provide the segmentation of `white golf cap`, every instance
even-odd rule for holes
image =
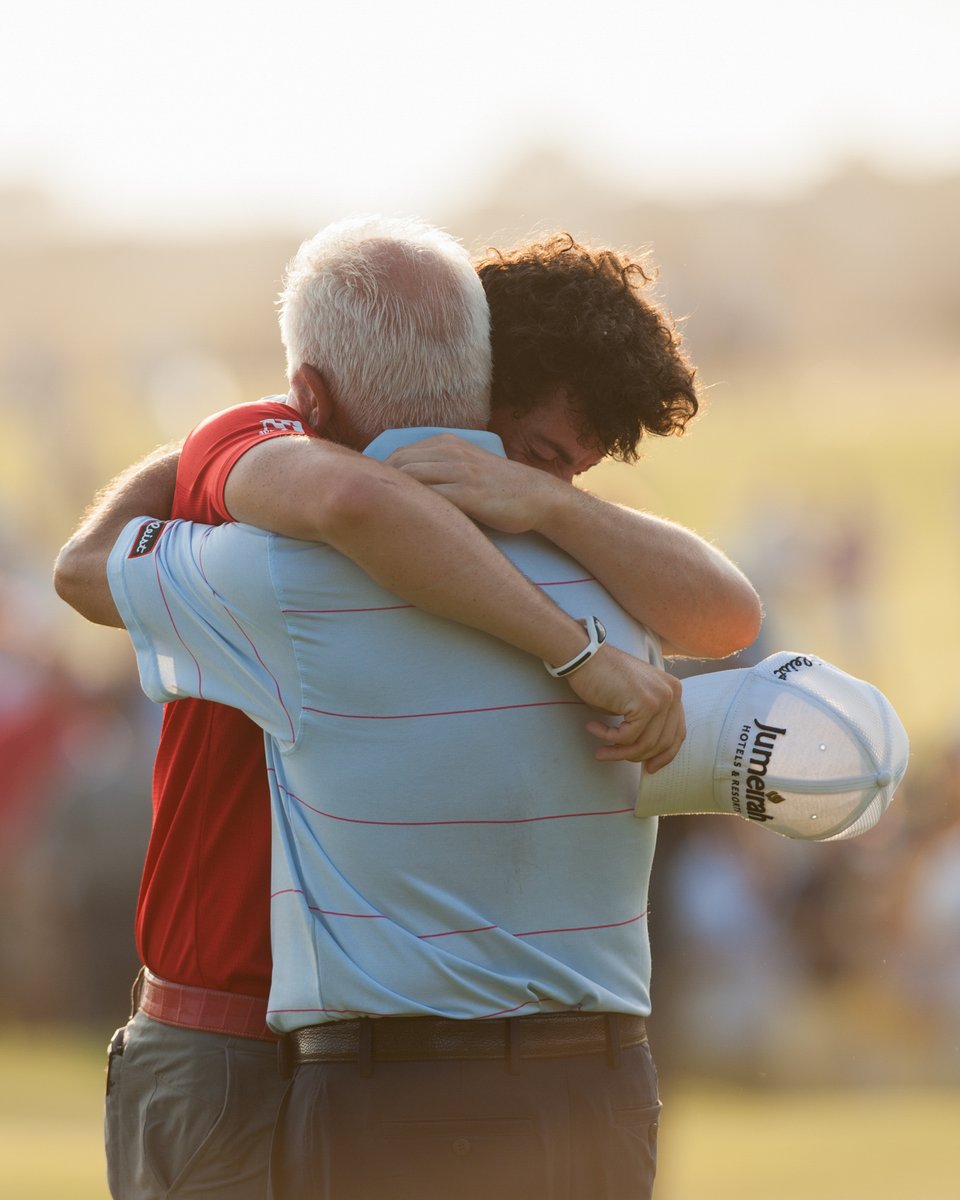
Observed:
[[[888,806],[906,770],[909,753],[908,735],[890,703],[878,689],[811,655],[784,650],[751,667],[689,677],[682,682],[687,735],[674,761],[653,775],[643,775],[635,814],[640,817],[687,813],[736,813],[787,837],[825,841],[856,836],[873,827]]]

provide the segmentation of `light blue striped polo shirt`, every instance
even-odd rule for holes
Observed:
[[[128,524],[110,555],[110,588],[135,645],[142,686],[156,702],[194,695],[239,707],[264,729],[273,818],[271,923],[274,968],[268,1019],[277,1031],[361,1015],[432,1015],[468,1019],[566,1010],[650,1012],[647,898],[657,821],[633,817],[640,767],[629,763],[597,763],[585,723],[594,715],[537,660],[476,631],[427,615],[384,590],[335,550],[237,525],[208,527],[170,520],[156,535],[143,517]],[[576,618],[593,612],[605,623],[612,643],[660,665],[658,640],[626,615],[581,566],[538,535],[491,535],[522,571]],[[366,452],[383,460],[400,444],[451,431],[501,455],[502,443],[492,434],[429,429],[387,431]]]

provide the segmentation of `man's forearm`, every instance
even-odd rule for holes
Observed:
[[[559,665],[575,655],[585,642],[585,630],[529,581],[462,512],[436,493],[373,459],[315,440],[278,439],[275,443],[242,458],[228,480],[227,496],[231,513],[250,523],[301,538],[325,542],[352,560],[379,584],[424,611],[478,629],[535,656]],[[282,499],[284,489],[264,478],[260,489],[250,483],[269,460],[293,484],[300,501],[294,506]],[[238,467],[248,473],[242,491],[237,486]],[[322,474],[318,472],[320,454],[323,458]]]
[[[508,460],[449,435],[441,435],[394,452],[388,461],[407,475],[433,488],[478,522],[506,532],[538,531],[583,564],[632,616],[659,635],[668,651],[699,657],[723,658],[751,643],[758,631],[761,613],[756,593],[741,572],[721,553],[689,530],[652,516],[596,499],[552,473]]]
[[[458,508],[432,490],[376,460],[322,439],[307,437],[283,437],[258,444],[241,457],[230,470],[223,497],[233,518],[290,537],[328,543],[353,561],[382,586],[425,611],[480,630],[522,650],[556,664],[569,660],[585,642],[584,630],[524,576]]]
[[[756,638],[762,617],[759,599],[749,581],[725,555],[692,531],[655,516],[603,501],[561,482],[551,488],[551,500],[537,525],[537,530],[584,565],[632,616],[657,633],[664,642],[665,651],[693,657],[723,658],[744,648]]]
[[[89,621],[119,628],[122,624],[111,594],[106,575],[106,559],[123,526],[132,518],[145,513],[165,520],[171,513],[180,445],[160,448],[122,473],[97,495],[85,514],[76,532],[60,551],[54,567],[54,585],[61,598]]]

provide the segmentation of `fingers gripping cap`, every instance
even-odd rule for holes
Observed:
[[[686,813],[727,813],[739,815],[789,837],[824,841],[853,837],[873,827],[888,806],[906,770],[909,753],[908,734],[886,697],[877,688],[809,655],[780,651],[753,667],[691,677],[682,682],[687,735],[676,758],[656,774],[643,776],[636,811],[637,817]]]

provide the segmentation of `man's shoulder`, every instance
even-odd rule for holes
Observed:
[[[275,396],[218,411],[199,423],[187,437],[179,461],[174,502],[174,516],[215,523],[231,519],[223,495],[227,478],[234,465],[246,452],[263,440],[283,436],[309,434],[297,410],[290,406],[284,396]]]
[[[298,411],[292,407],[281,394],[237,405],[219,411],[202,420],[186,438],[185,449],[201,442],[209,446],[222,438],[244,433],[265,436],[286,433],[306,434],[310,431],[304,426]]]

